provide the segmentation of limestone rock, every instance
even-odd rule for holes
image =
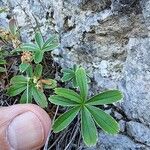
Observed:
[[[127,123],[127,133],[137,141],[146,144],[144,145],[150,146],[150,129],[142,124],[137,122],[131,121]]]
[[[2,14],[0,18],[0,26],[6,26],[10,18],[13,17],[17,19],[18,24],[21,29],[21,35],[24,42],[33,40],[34,36],[34,32],[39,28],[45,38],[54,33],[59,35],[60,39],[60,48],[53,51],[52,54],[55,61],[60,64],[61,67],[70,67],[74,64],[79,64],[86,68],[93,79],[92,87],[89,94],[91,95],[100,91],[110,89],[120,89],[124,94],[124,98],[122,102],[116,104],[116,107],[122,110],[121,116],[113,111],[116,118],[118,119],[121,126],[121,133],[116,136],[112,136],[100,133],[97,146],[89,149],[99,150],[149,150],[149,136],[144,133],[149,132],[150,120],[150,63],[150,0],[71,0],[39,0],[0,0],[0,6],[10,8],[9,12]],[[137,119],[140,123],[135,122]],[[126,129],[126,123],[127,125],[127,132]]]
[[[143,145],[134,143],[131,139],[124,135],[119,134],[115,136],[111,136],[103,133],[100,133],[99,136],[99,140],[96,146],[97,147],[90,148],[86,148],[83,150],[148,150],[148,147],[147,147]]]

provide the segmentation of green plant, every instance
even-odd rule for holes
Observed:
[[[6,66],[6,61],[4,57],[5,57],[5,55],[4,51],[0,48],[0,73],[7,71],[6,70],[4,66],[5,64]]]
[[[78,66],[76,65],[74,65],[73,68],[63,69],[60,71],[63,73],[63,77],[61,78],[62,82],[65,82],[72,81],[73,86],[76,87],[77,87],[77,85],[75,73],[78,68]]]
[[[41,64],[37,64],[34,70],[34,72],[31,65],[30,65],[26,71],[26,75],[18,75],[11,78],[10,82],[11,86],[8,88],[7,93],[11,96],[15,96],[19,94],[23,93],[20,99],[20,103],[32,103],[32,99],[34,99],[38,105],[39,105],[44,108],[45,107],[47,107],[47,99],[43,91],[44,89],[48,89],[55,88],[56,86],[56,81],[51,79],[43,79],[41,78],[42,74],[42,70],[43,68]]]
[[[25,43],[20,45],[19,48],[15,49],[14,51],[32,52],[34,62],[37,64],[41,62],[43,58],[44,53],[50,51],[51,51],[59,46],[58,41],[58,37],[56,35],[52,36],[45,41],[44,40],[40,32],[36,32],[35,35],[35,43]]]
[[[19,33],[18,30],[16,23],[16,20],[15,19],[11,19],[9,22],[9,27],[8,31],[4,29],[0,29],[0,38],[1,42],[0,45],[1,43],[0,47],[1,45],[0,50],[0,72],[5,72],[6,70],[4,66],[6,63],[5,57],[9,55],[8,51],[5,48],[7,47],[7,43],[11,41],[14,47],[16,47],[16,45],[18,42]],[[4,12],[5,11],[7,10],[4,8],[0,8],[0,13]]]
[[[0,14],[8,11],[8,9],[6,8],[0,8]]]
[[[77,92],[76,92],[72,90],[64,88],[56,88],[55,90],[55,94],[57,95],[50,96],[49,101],[54,104],[56,105],[72,107],[67,111],[56,119],[53,126],[53,131],[56,133],[61,131],[67,127],[74,119],[80,112],[81,126],[81,133],[84,141],[87,146],[92,146],[96,144],[97,138],[97,130],[95,124],[95,123],[106,132],[110,134],[114,134],[118,133],[119,129],[119,126],[117,122],[109,115],[99,108],[94,106],[106,104],[111,104],[118,101],[122,98],[122,95],[120,91],[116,90],[105,91],[105,92],[97,94],[98,95],[91,97],[93,98],[88,98],[88,87],[87,76],[85,71],[82,67],[78,67],[75,72],[76,81],[80,91],[79,95]],[[69,70],[65,70],[69,72],[71,71]]]

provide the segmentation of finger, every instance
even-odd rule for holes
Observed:
[[[17,104],[19,105],[14,105],[9,107],[5,107],[0,109],[0,149],[3,150],[8,150],[12,149],[17,150],[26,150],[28,149],[32,150],[36,150],[43,146],[45,142],[49,132],[51,128],[51,121],[47,113],[42,109],[36,105],[28,104]]]

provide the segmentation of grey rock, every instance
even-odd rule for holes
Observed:
[[[133,118],[138,119],[142,122],[148,124],[146,125],[150,125],[150,100],[149,102],[150,96],[150,92],[149,94],[150,86],[150,71],[149,73],[150,67],[150,60],[149,62],[150,54],[150,50],[149,52],[150,46],[150,38],[130,38],[128,45],[128,55],[124,69],[125,73],[125,79],[124,77],[125,82],[124,85],[126,90],[124,90],[125,98],[122,104],[122,106],[126,114],[129,118]]]
[[[144,18],[147,26],[150,31],[150,1],[148,0],[143,0],[142,2],[141,0],[141,5]]]
[[[116,112],[114,112],[114,116],[118,119],[119,119],[119,120],[123,118],[123,117],[120,113]]]
[[[138,141],[139,142],[143,143],[148,146],[150,146],[150,129],[142,124],[137,122],[131,121],[129,122],[127,122],[127,132],[129,135],[130,136],[134,138],[134,140]]]
[[[97,147],[90,148],[86,148],[83,150],[148,150],[148,147],[145,146],[141,144],[137,144],[132,141],[131,139],[124,135],[119,134],[115,136],[111,136],[103,133],[99,133],[99,140],[96,146]]]
[[[121,120],[118,122],[120,127],[120,132],[125,132],[126,124],[127,123],[123,120]]]
[[[124,115],[119,114],[110,108],[108,111],[113,111],[114,115],[119,121],[122,135],[112,136],[102,133],[100,134],[97,146],[91,149],[104,150],[148,150],[149,148],[145,144],[149,145],[149,134],[144,136],[145,131],[149,132],[148,126],[150,125],[150,93],[149,95],[150,87],[150,25],[150,0],[101,0],[103,1],[95,0],[41,0],[0,0],[0,6],[6,6],[11,9],[8,13],[4,13],[0,18],[0,27],[6,27],[9,20],[8,15],[17,19],[18,24],[21,29],[21,36],[24,42],[33,40],[35,30],[40,29],[43,34],[44,38],[54,33],[59,35],[60,39],[60,47],[52,52],[53,57],[56,62],[60,64],[61,67],[70,67],[74,64],[79,64],[86,68],[93,79],[92,87],[90,90],[90,96],[94,93],[108,89],[120,89],[124,94],[124,98],[122,102],[115,104],[120,109],[122,109]],[[137,120],[141,122],[140,125],[132,120]],[[128,129],[126,132],[126,124]],[[139,141],[142,144],[138,144]]]

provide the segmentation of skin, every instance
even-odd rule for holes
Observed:
[[[44,144],[46,141],[48,134],[51,129],[51,120],[46,112],[38,106],[37,105],[29,104],[17,104],[19,105],[15,105],[8,107],[4,107],[0,108],[0,150],[37,150],[41,148]]]

